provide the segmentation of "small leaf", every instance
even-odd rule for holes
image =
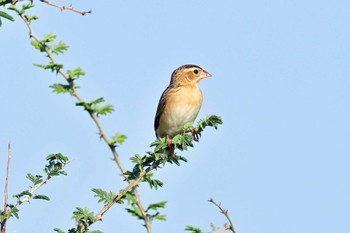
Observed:
[[[50,33],[45,35],[44,34],[44,39],[41,41],[44,43],[52,42],[56,39],[56,35],[52,33]]]
[[[26,19],[30,22],[34,20],[38,20],[40,18],[38,16],[30,15],[26,15]]]
[[[66,232],[58,228],[57,228],[52,229],[58,233],[64,233]]]
[[[72,70],[68,70],[67,73],[68,74],[70,78],[75,79],[79,78],[80,76],[84,76],[86,73],[79,67],[77,68],[76,68]]]
[[[134,205],[133,203],[132,207],[134,208],[130,209],[132,208],[126,208],[124,209],[128,211],[126,212],[129,212],[132,216],[136,216],[139,219],[144,219],[142,214],[140,210],[135,203]]]
[[[108,104],[103,106],[93,105],[92,108],[98,115],[107,115],[108,113],[112,113],[114,110],[114,106],[110,104]]]
[[[19,11],[15,5],[11,5],[6,9],[14,11],[19,14],[20,14],[20,9]]]
[[[27,190],[23,191],[21,193],[13,195],[13,197],[15,197],[19,199],[24,196],[28,196],[31,197],[32,195],[32,193],[31,193]]]
[[[34,185],[36,185],[42,182],[43,180],[41,175],[35,175],[35,176],[29,173],[28,172],[27,177],[28,179],[33,182]]]
[[[3,11],[0,11],[0,17],[10,20],[10,21],[14,21],[14,18],[10,15]]]
[[[36,194],[38,195],[34,195],[33,198],[34,199],[38,199],[45,200],[49,201],[51,199],[47,196],[43,195]]]
[[[102,203],[106,204],[111,201],[112,201],[115,196],[117,195],[116,193],[111,191],[109,192],[103,190],[98,188],[94,188],[91,190],[95,193],[94,197],[99,197],[98,203],[99,202],[104,202]],[[123,201],[121,200],[117,203],[123,203]]]
[[[18,208],[14,206],[10,206],[9,213],[10,211],[10,216],[12,216],[16,218],[17,219],[19,219],[19,214],[18,216],[19,209]]]
[[[35,64],[33,65],[41,68],[42,68],[46,70],[47,69],[51,69],[52,72],[56,71],[57,72],[61,69],[63,68],[63,64],[58,64],[51,61],[50,63],[46,65],[40,64]]]
[[[167,202],[168,201],[161,201],[163,202],[154,203],[149,205],[146,211],[147,213],[147,211],[152,209],[153,210],[158,210],[158,208],[165,208],[165,206]]]
[[[163,214],[159,214],[153,218],[156,218],[154,219],[166,221],[166,216],[168,215]]]
[[[186,226],[185,230],[188,231],[190,231],[194,233],[203,233],[201,229],[199,228],[197,228],[193,226]]]
[[[63,54],[64,52],[64,51],[68,50],[69,46],[68,45],[61,41],[58,42],[58,43],[51,46],[50,47],[50,48],[52,52],[53,53],[57,55],[59,54]]]
[[[25,13],[25,11],[35,6],[34,4],[30,3],[22,5],[21,14]]]
[[[45,44],[41,42],[35,41],[37,40],[33,40],[32,39],[31,44],[33,47],[41,52],[44,52],[46,47],[46,44]],[[44,68],[42,67],[45,65],[41,65],[39,66],[39,64],[33,64],[37,66]]]
[[[112,136],[110,141],[109,142],[110,145],[114,145],[117,144],[122,145],[122,144],[125,140],[126,138],[127,140],[127,136],[118,132],[116,133]]]
[[[53,84],[49,86],[51,88],[53,92],[58,94],[67,93],[72,93],[72,89],[70,85],[69,85],[58,83],[54,84]]]
[[[73,213],[73,220],[74,218],[76,222],[80,222],[80,221],[85,223],[86,224],[91,225],[95,220],[94,213],[87,208],[84,208],[76,207],[76,209]]]

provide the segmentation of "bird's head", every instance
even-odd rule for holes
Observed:
[[[197,65],[196,65],[189,64],[178,67],[172,74],[171,79],[171,84],[177,85],[176,84],[180,85],[193,84],[197,84],[200,80],[204,78],[211,77],[210,73],[209,73]]]

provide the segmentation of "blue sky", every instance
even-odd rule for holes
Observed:
[[[193,225],[209,231],[211,222],[219,226],[226,220],[207,200],[212,197],[228,209],[237,231],[253,233],[332,232],[343,233],[350,231],[348,217],[350,206],[349,170],[350,112],[349,108],[350,92],[350,1],[185,1],[176,1],[108,1],[62,2],[87,10],[92,9],[93,14],[82,17],[71,12],[63,12],[38,2],[32,13],[39,15],[40,21],[33,23],[34,32],[39,36],[52,32],[71,46],[67,53],[56,58],[68,69],[81,66],[88,74],[79,81],[81,95],[87,100],[102,96],[117,109],[112,115],[100,119],[109,136],[118,131],[127,135],[128,139],[118,150],[126,168],[131,168],[130,156],[149,150],[150,143],[154,140],[153,121],[159,97],[168,84],[172,70],[183,64],[190,63],[199,65],[212,74],[212,78],[201,81],[200,86],[205,96],[199,119],[210,113],[222,116],[224,124],[216,131],[210,128],[204,132],[199,143],[187,152],[182,153],[190,162],[179,167],[169,165],[157,171],[156,177],[164,182],[164,187],[157,191],[151,190],[144,184],[139,187],[144,204],[165,200],[169,203],[163,212],[169,216],[167,221],[153,223],[154,232],[183,232],[185,225]],[[73,160],[67,168],[68,177],[60,177],[49,182],[40,192],[51,197],[51,202],[33,201],[20,207],[20,220],[10,220],[8,232],[26,232],[30,229],[36,232],[49,232],[56,227],[67,229],[73,227],[72,213],[76,206],[89,207],[97,213],[101,207],[89,190],[96,187],[117,191],[125,186],[108,149],[98,138],[94,124],[82,109],[74,106],[72,97],[53,94],[47,86],[63,80],[54,74],[37,69],[31,64],[46,61],[44,57],[31,47],[25,25],[17,18],[15,23],[5,21],[0,29],[2,89],[1,93],[2,105],[0,143],[0,171],[4,178],[8,141],[12,146],[10,193],[18,193],[30,185],[24,178],[27,173],[40,173],[47,154],[61,152]],[[105,216],[103,221],[92,228],[108,232],[145,232],[140,222],[133,219],[123,210],[124,206],[115,206]]]

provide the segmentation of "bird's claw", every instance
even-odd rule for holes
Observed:
[[[191,133],[193,137],[194,141],[199,142],[199,138],[201,137],[201,132],[197,132],[194,128],[186,131],[184,132],[188,133],[186,132],[191,132]]]

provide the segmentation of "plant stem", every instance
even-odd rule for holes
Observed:
[[[130,191],[132,189],[136,199],[136,203],[142,213],[144,222],[148,233],[152,233],[151,225],[150,221],[147,217],[147,213],[143,207],[138,193],[136,187],[142,178],[144,176],[139,176],[138,182],[132,181],[127,180],[129,184],[125,189],[125,193],[120,196],[121,195],[116,196],[114,201],[109,203],[104,207],[96,217],[96,221],[101,219],[103,214],[122,197],[124,196],[126,192]],[[99,132],[100,138],[102,138],[109,147],[113,155],[114,160],[117,164],[122,175],[126,178],[124,174],[126,170],[124,169],[120,160],[119,155],[114,146],[109,144],[109,140],[106,135],[99,120],[97,115],[93,112],[87,111],[97,127]],[[72,95],[80,102],[84,102],[83,98],[81,98],[75,87],[74,82],[70,79],[69,75],[60,69],[56,69],[57,73],[61,75],[67,82],[71,87],[72,91]],[[29,22],[24,14],[19,14],[21,18],[27,26],[29,33],[30,38],[31,38],[40,44],[40,39],[34,34],[31,26]],[[59,64],[55,60],[53,54],[47,46],[45,46],[45,52],[53,64]]]

